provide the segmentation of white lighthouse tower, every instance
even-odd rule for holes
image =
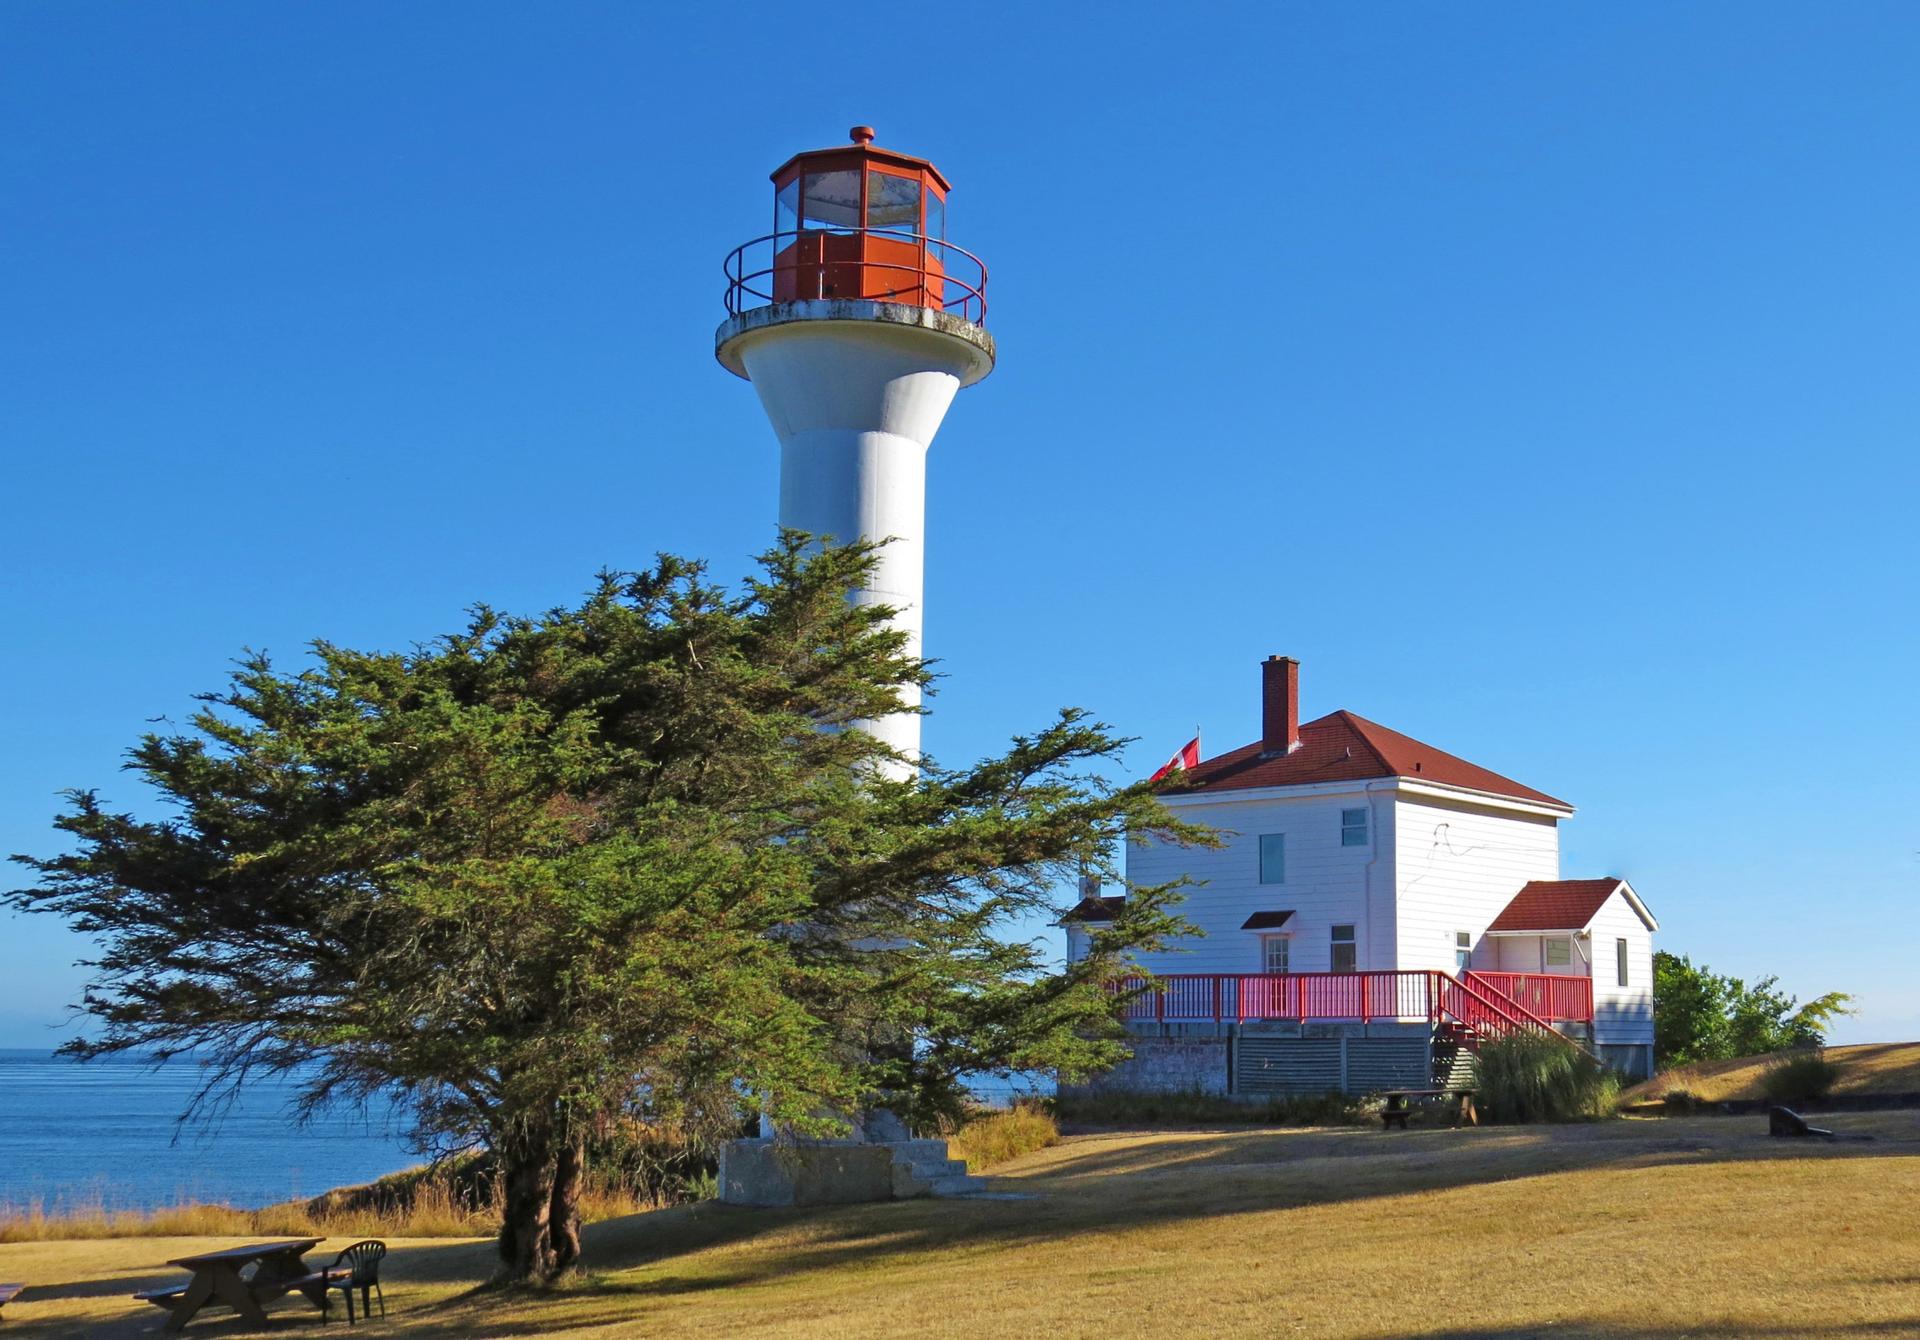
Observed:
[[[774,172],[774,231],[738,247],[728,258],[727,318],[716,332],[716,357],[726,369],[752,382],[781,444],[779,524],[836,542],[885,541],[871,583],[855,600],[894,607],[911,655],[921,655],[926,454],[958,390],[984,378],[995,365],[994,342],[984,327],[986,268],[977,258],[945,241],[948,181],[930,161],[874,146],[872,128],[859,125],[848,146],[798,153]],[[909,760],[919,758],[920,717],[909,711],[861,724]],[[909,691],[903,706],[918,706],[918,689]]]

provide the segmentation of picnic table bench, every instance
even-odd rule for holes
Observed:
[[[326,1283],[334,1272],[309,1269],[303,1256],[324,1239],[312,1238],[253,1244],[173,1259],[168,1263],[193,1271],[191,1279],[181,1284],[135,1293],[133,1297],[171,1311],[166,1330],[180,1332],[204,1306],[225,1305],[256,1325],[265,1325],[264,1304],[296,1290],[324,1311]],[[241,1273],[249,1265],[255,1266],[250,1277]]]
[[[1410,1100],[1417,1098],[1452,1098],[1456,1100],[1456,1119],[1463,1123],[1477,1126],[1477,1112],[1474,1102],[1474,1089],[1443,1088],[1439,1089],[1409,1089],[1385,1091],[1383,1095],[1385,1101],[1381,1114],[1383,1130],[1391,1130],[1396,1126],[1405,1131],[1412,1109]]]

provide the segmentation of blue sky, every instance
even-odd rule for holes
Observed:
[[[869,121],[883,144],[932,157],[954,182],[949,235],[988,260],[1000,367],[953,410],[930,463],[927,646],[948,676],[925,735],[935,756],[958,762],[1079,703],[1140,739],[1130,761],[1151,768],[1203,724],[1209,753],[1255,737],[1259,658],[1301,657],[1306,714],[1348,708],[1573,801],[1564,873],[1628,875],[1664,921],[1663,946],[1800,993],[1858,992],[1842,1041],[1920,1037],[1916,525],[1920,252],[1920,10],[1898,5],[1341,6],[1063,6],[892,8],[815,26],[785,6],[54,4],[0,7],[0,449],[0,850],[49,852],[57,789],[96,784],[117,804],[147,804],[117,760],[153,716],[181,718],[244,645],[295,659],[309,638],[396,647],[450,628],[473,600],[531,611],[574,597],[597,568],[689,551],[734,574],[772,537],[777,455],[753,393],[712,362],[723,253],[766,227],[773,166]],[[0,1045],[45,1045],[79,986],[86,945],[48,920],[0,914]]]

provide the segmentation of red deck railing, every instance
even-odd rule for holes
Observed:
[[[1136,993],[1121,1006],[1121,1017],[1128,1022],[1167,1024],[1204,1023],[1223,1024],[1268,1021],[1452,1021],[1491,1037],[1518,1031],[1556,1033],[1550,1019],[1591,1021],[1591,984],[1585,979],[1529,974],[1465,974],[1463,978],[1436,971],[1380,971],[1353,973],[1255,974],[1167,974],[1124,978],[1112,985],[1115,993]],[[1536,997],[1550,1009],[1535,1009]]]
[[[1490,991],[1518,1004],[1534,1015],[1550,1020],[1561,1021],[1591,1022],[1593,1018],[1593,990],[1591,978],[1583,976],[1469,971],[1462,977],[1475,981]]]

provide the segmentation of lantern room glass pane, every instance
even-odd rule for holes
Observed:
[[[802,228],[812,230],[857,229],[860,225],[860,173],[856,168],[818,173],[805,173],[802,195]]]
[[[929,186],[926,191],[925,206],[925,234],[932,239],[944,241],[946,230],[946,207],[944,198]]]
[[[800,183],[797,176],[776,190],[775,233],[792,233],[799,228],[799,205]]]
[[[868,203],[867,226],[915,233],[919,231],[920,184],[917,179],[898,176],[877,171],[868,171]]]

